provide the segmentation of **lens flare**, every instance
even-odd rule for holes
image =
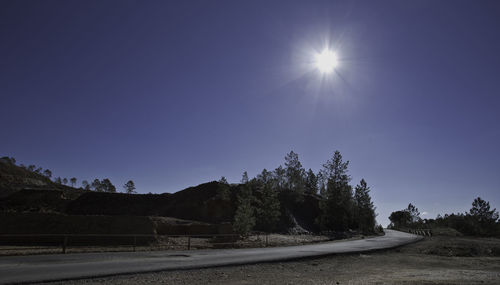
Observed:
[[[333,71],[338,65],[338,61],[337,56],[334,52],[328,49],[326,49],[322,51],[322,52],[315,55],[315,64],[318,69],[323,73],[329,73]]]

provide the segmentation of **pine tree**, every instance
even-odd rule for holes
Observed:
[[[376,217],[375,210],[373,203],[369,194],[370,190],[366,182],[363,178],[360,182],[360,184],[355,187],[355,200],[356,210],[355,212],[359,230],[366,234],[374,232],[376,222],[375,217]]]
[[[345,231],[354,224],[352,212],[354,203],[353,198],[352,188],[349,184],[351,178],[347,173],[348,161],[343,162],[342,157],[339,151],[336,151],[332,159],[328,161],[323,166],[322,174],[327,180],[326,188],[323,195],[324,200],[320,202],[320,207],[322,211],[319,222],[321,227],[325,230]]]
[[[239,190],[237,198],[237,207],[234,218],[233,225],[233,230],[243,236],[247,236],[251,231],[255,225],[256,222],[255,217],[255,209],[252,204],[254,200],[251,189],[248,185],[242,185]]]
[[[281,213],[280,208],[280,202],[278,198],[278,193],[272,187],[272,183],[264,184],[260,190],[260,197],[257,210],[258,222],[257,224],[265,231],[269,232],[274,230],[280,218]]]
[[[73,177],[70,179],[71,186],[72,186],[73,188],[76,183],[77,182],[77,178]]]
[[[289,190],[298,194],[303,194],[305,187],[305,171],[300,162],[298,156],[299,155],[292,151],[285,156],[285,169],[286,185]]]
[[[313,169],[309,169],[306,174],[305,189],[306,193],[315,194],[317,194],[318,190],[318,179],[317,177],[312,170]]]
[[[124,184],[123,188],[125,189],[125,193],[130,194],[134,194],[136,193],[135,188],[136,190],[135,183],[131,180],[128,181],[128,182]]]
[[[244,171],[242,175],[241,183],[244,184],[248,183],[249,181],[248,175],[247,171]]]

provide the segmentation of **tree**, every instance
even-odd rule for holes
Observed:
[[[116,188],[111,182],[108,178],[106,178],[102,180],[101,183],[104,192],[112,193],[116,193]]]
[[[241,183],[244,184],[248,183],[249,180],[247,171],[244,171],[242,175]]]
[[[221,176],[220,180],[218,182],[222,184],[227,184],[228,185],[229,184],[227,180],[224,176]]]
[[[304,178],[305,176],[305,171],[300,162],[298,156],[299,155],[292,151],[285,156],[285,169],[286,185],[288,189],[296,193],[302,194],[304,192],[305,184]]]
[[[73,177],[70,179],[71,186],[72,186],[73,188],[76,183],[77,182],[77,178]]]
[[[63,178],[62,182],[65,186],[66,184],[67,186],[68,180],[67,178]]]
[[[34,165],[29,165],[27,168],[28,171],[33,172],[35,170],[36,166]]]
[[[134,194],[136,193],[135,189],[136,189],[134,182],[131,180],[130,180],[122,187],[124,188],[126,193],[129,194]]]
[[[282,190],[285,186],[286,181],[285,180],[285,171],[284,169],[281,165],[273,171],[273,177],[275,181],[276,185],[276,187],[279,189],[277,190]]]
[[[104,190],[103,186],[101,185],[101,181],[98,179],[94,179],[94,180],[91,185],[91,186],[95,191],[99,192],[103,192]]]
[[[89,189],[90,191],[90,185],[88,181],[87,180],[83,180],[81,184],[82,184],[82,188],[88,191]]]
[[[269,232],[274,230],[280,218],[281,213],[280,208],[280,202],[278,198],[278,193],[272,187],[271,183],[266,183],[268,184],[264,184],[260,190],[260,199],[258,203],[257,214],[258,219],[257,224],[265,231]]]
[[[219,181],[219,185],[218,185],[216,197],[224,201],[229,201],[230,199],[230,189],[229,184],[225,177],[223,175]]]
[[[323,194],[324,200],[320,201],[320,207],[322,212],[320,217],[319,224],[323,229],[339,231],[344,231],[348,229],[350,225],[353,225],[353,199],[352,188],[349,184],[351,179],[347,172],[349,161],[344,162],[339,151],[335,151],[333,158],[325,163],[321,171],[322,175],[327,181],[326,187]]]
[[[43,175],[48,178],[50,179],[52,177],[52,173],[49,169],[45,169],[47,170],[44,170]]]
[[[410,203],[407,208],[406,210],[409,214],[411,219],[411,223],[416,223],[421,221],[420,214],[419,210],[415,206]]]
[[[43,168],[41,167],[39,167],[35,169],[34,172],[38,174],[42,174]]]
[[[355,198],[356,212],[356,216],[358,223],[358,228],[364,233],[373,233],[375,228],[376,220],[375,208],[369,194],[370,190],[365,180],[361,179],[360,183],[355,188],[355,192],[354,196]]]
[[[233,226],[233,230],[243,236],[247,236],[251,231],[255,225],[256,221],[255,218],[255,210],[252,204],[254,200],[251,189],[246,183],[240,187],[239,192],[237,198],[237,208],[234,217]]]
[[[313,194],[317,194],[318,190],[318,179],[317,177],[312,170],[313,169],[309,169],[306,174],[305,188],[305,192],[308,193]]]
[[[472,207],[469,212],[472,217],[480,223],[485,224],[490,223],[494,223],[498,220],[499,216],[499,212],[496,212],[496,207],[492,210],[490,210],[490,203],[484,200],[479,197],[478,197],[472,202]]]
[[[54,179],[54,182],[58,184],[62,184],[62,181],[60,177],[58,177]]]
[[[263,169],[261,173],[256,176],[258,177],[256,177],[260,184],[266,184],[271,183],[271,182],[273,178],[272,173],[267,170],[268,169]]]
[[[391,223],[389,226],[389,228],[399,229],[403,228],[408,227],[411,222],[412,219],[410,214],[406,209],[404,210],[403,210],[392,212],[390,216],[389,217],[389,221],[390,219]]]

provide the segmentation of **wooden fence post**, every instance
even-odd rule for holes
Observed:
[[[137,237],[134,235],[133,238],[133,252],[137,251],[136,250]]]
[[[64,237],[62,249],[62,253],[65,254],[66,252],[67,245],[68,241],[68,236],[65,235]]]

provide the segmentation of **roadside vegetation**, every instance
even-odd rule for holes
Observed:
[[[402,210],[391,213],[389,218],[391,222],[389,228],[405,230],[408,229],[433,229],[436,231],[441,231],[444,229],[452,229],[456,231],[460,234],[471,236],[494,237],[500,237],[500,225],[499,214],[495,207],[492,210],[489,202],[478,197],[472,202],[472,206],[469,212],[439,215],[434,219],[422,219],[417,207],[410,203],[407,208]]]

